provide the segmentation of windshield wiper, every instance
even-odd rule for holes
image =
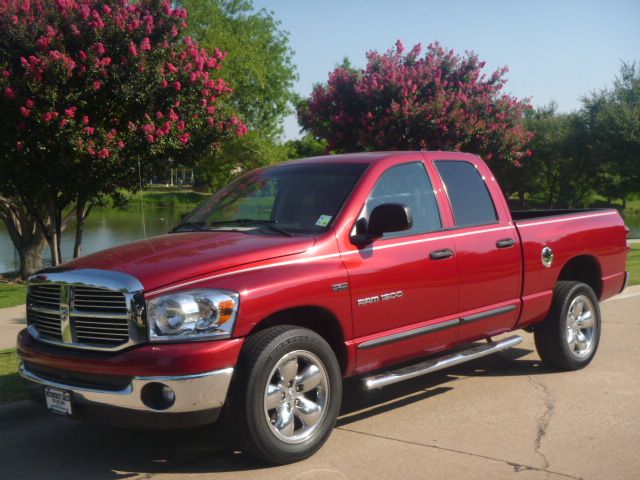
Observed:
[[[235,224],[240,225],[256,224],[269,230],[277,233],[281,235],[289,237],[294,237],[293,233],[290,232],[283,228],[276,225],[277,221],[268,220],[264,220],[244,218],[230,220],[218,221],[211,222],[208,226],[214,228],[218,226],[231,225]]]
[[[178,225],[171,230],[170,233],[182,232],[191,231],[203,231],[205,223],[203,222],[186,222]]]

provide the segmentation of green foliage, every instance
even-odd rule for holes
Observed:
[[[289,158],[287,146],[280,143],[259,131],[249,131],[244,137],[226,143],[219,151],[214,154],[202,159],[195,168],[196,186],[208,187],[216,190],[225,185],[232,179],[252,169],[280,162]]]
[[[292,105],[297,98],[293,90],[293,83],[297,78],[287,32],[283,31],[272,13],[263,9],[254,13],[252,0],[182,0],[182,4],[186,6],[190,14],[189,33],[205,47],[215,46],[229,53],[222,76],[232,87],[234,95],[220,101],[238,114],[249,127],[250,133],[242,138],[233,140],[218,151],[202,159],[195,170],[197,186],[217,189],[234,177],[250,169],[278,162],[287,158],[287,148],[280,144],[279,138],[282,133],[282,123],[285,116],[292,111]]]
[[[326,141],[315,139],[312,134],[308,133],[300,139],[287,141],[285,144],[288,150],[289,158],[293,159],[310,157],[328,154],[328,145]]]
[[[288,33],[280,29],[280,22],[264,9],[253,13],[252,0],[185,0],[181,2],[188,8],[190,23],[187,31],[206,48],[218,47],[228,53],[222,77],[233,87],[234,95],[225,101],[231,104],[251,130],[260,130],[265,136],[275,137],[282,132],[282,120],[291,110],[291,105],[295,98],[292,88],[297,76],[292,59],[293,53],[289,46]]]
[[[23,383],[18,373],[18,358],[15,349],[0,350],[0,404],[27,399],[28,395]]]
[[[11,307],[23,304],[26,302],[26,286],[22,284],[10,283],[4,283],[0,283],[0,308],[4,308]]]

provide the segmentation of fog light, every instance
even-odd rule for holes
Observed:
[[[175,393],[169,386],[163,385],[161,392],[162,397],[165,402],[170,405],[172,405],[175,401],[175,397],[176,399]]]
[[[145,406],[154,410],[165,410],[171,407],[175,402],[176,396],[174,391],[168,386],[164,384],[156,382],[152,382],[145,385],[144,386],[141,391],[141,399]]]

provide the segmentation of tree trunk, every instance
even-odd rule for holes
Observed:
[[[76,228],[74,248],[73,258],[77,258],[81,255],[83,234],[84,232],[85,221],[92,207],[91,203],[83,202],[79,202],[76,208]]]
[[[627,202],[626,197],[623,197],[622,200],[622,209],[625,210],[626,208],[626,204]]]
[[[46,243],[43,237],[39,241],[35,241],[29,245],[25,245],[18,249],[18,253],[20,261],[19,274],[20,278],[25,279],[32,275],[38,270],[42,269],[43,264],[42,255]]]

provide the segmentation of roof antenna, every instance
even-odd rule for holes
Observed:
[[[144,208],[143,195],[143,184],[141,172],[141,163],[138,157],[138,169],[139,177],[140,199],[141,215],[143,234],[145,239],[147,239],[146,225]]]

